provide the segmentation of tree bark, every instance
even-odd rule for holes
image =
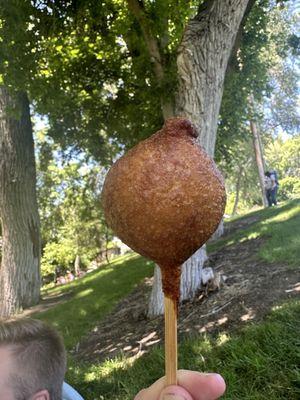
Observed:
[[[249,0],[231,0],[215,1],[209,0],[202,4],[196,17],[190,21],[186,29],[179,51],[177,60],[179,85],[176,107],[177,114],[188,117],[196,126],[199,132],[198,142],[210,156],[214,156],[218,119],[223,90],[225,75],[230,55]],[[196,290],[200,287],[203,264],[206,258],[203,256],[199,262],[195,253],[182,267],[182,274],[185,275],[185,270],[192,264],[197,266],[194,273],[198,278],[199,285]]]
[[[0,317],[7,317],[16,313],[27,307],[38,303],[40,296],[40,228],[36,192],[36,175],[33,138],[28,98],[25,93],[12,94],[4,87],[0,85],[0,211],[3,239],[3,251],[0,272]]]
[[[240,191],[241,182],[242,172],[242,168],[241,165],[238,171],[238,175],[236,185],[236,192],[234,204],[232,212],[232,216],[233,216],[237,213],[237,209],[239,201]]]
[[[81,262],[80,257],[77,253],[75,260],[74,265],[75,276],[80,276],[81,268]]]
[[[262,149],[262,145],[261,141],[260,134],[254,115],[255,115],[255,105],[254,96],[250,94],[249,98],[250,124],[250,129],[252,134],[253,146],[256,162],[258,172],[259,182],[261,193],[262,203],[264,207],[268,206],[265,190],[264,184],[265,180],[265,164]]]
[[[256,122],[252,119],[250,121],[250,129],[252,134],[253,144],[257,168],[258,171],[259,183],[261,191],[262,203],[264,207],[267,207],[267,201],[265,191],[264,182],[265,178],[264,171],[264,162],[260,144],[259,133]]]
[[[213,158],[215,147],[218,118],[223,91],[224,78],[232,48],[249,0],[230,0],[214,1],[210,0],[204,2],[195,18],[190,21],[187,27],[180,46],[177,60],[179,85],[176,107],[176,113],[190,119],[198,127],[200,144]]]

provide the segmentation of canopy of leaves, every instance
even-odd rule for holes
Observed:
[[[36,111],[48,117],[51,128],[49,134],[65,148],[72,146],[87,150],[96,158],[105,163],[110,163],[114,155],[120,151],[124,145],[131,146],[160,127],[163,119],[159,99],[161,95],[173,98],[176,87],[176,52],[186,21],[195,11],[195,6],[200,1],[143,1],[143,10],[152,35],[158,42],[166,79],[159,88],[153,71],[152,62],[143,39],[140,26],[128,9],[126,2],[115,0],[108,0],[96,3],[88,0],[61,2],[13,0],[9,3],[1,0],[0,7],[0,17],[2,21],[0,29],[2,58],[5,62],[1,71],[5,84],[28,90],[34,103]],[[18,29],[13,28],[12,20],[18,21]],[[22,64],[22,73],[19,69]]]
[[[239,41],[240,45],[236,53],[231,58],[226,78],[219,125],[216,157],[219,161],[223,157],[227,162],[228,168],[235,163],[234,151],[235,143],[239,143],[242,138],[246,138],[249,134],[248,121],[252,118],[261,122],[265,129],[269,130],[279,126],[289,132],[293,132],[299,128],[300,120],[299,111],[297,105],[297,100],[299,93],[298,76],[293,66],[292,50],[289,44],[289,40],[293,25],[293,16],[288,8],[284,8],[280,5],[270,8],[267,1],[256,3],[248,17],[245,25],[240,34]],[[253,101],[257,107],[253,109]]]

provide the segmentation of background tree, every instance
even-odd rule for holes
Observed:
[[[256,14],[250,13],[244,29],[240,34],[238,50],[236,54],[231,57],[226,80],[218,131],[216,154],[217,159],[221,164],[227,178],[229,191],[230,205],[226,212],[232,213],[234,195],[237,179],[231,180],[236,174],[244,154],[244,161],[254,159],[249,145],[250,129],[249,121],[254,122],[256,130],[262,138],[262,150],[271,141],[274,134],[283,129],[292,134],[298,131],[300,119],[297,103],[299,92],[297,70],[294,66],[297,60],[294,54],[294,47],[290,46],[290,37],[294,34],[295,26],[295,16],[291,11],[293,5],[284,7],[278,5],[270,8],[268,13],[263,13],[261,9],[257,9]],[[247,168],[242,168],[242,174],[239,187],[246,185],[248,192],[243,197],[242,207],[249,207],[261,203],[257,196],[259,189],[257,185],[258,181],[253,175],[252,168],[256,169],[255,164],[247,163]],[[268,163],[269,168],[273,167]],[[282,105],[286,102],[286,107]],[[262,159],[261,164],[265,163]]]
[[[34,150],[29,104],[25,82],[31,80],[34,73],[34,59],[31,52],[35,39],[30,27],[30,17],[27,12],[27,4],[23,2],[14,0],[10,2],[0,1],[0,54],[1,58],[0,71],[0,111],[1,115],[0,144],[1,159],[0,164],[0,211],[3,239],[2,256],[0,274],[0,315],[6,317],[38,302],[40,290],[40,236],[38,212],[35,189],[36,181]],[[16,39],[16,31],[19,31]]]
[[[2,232],[2,255],[0,271],[0,317],[6,317],[38,302],[40,290],[40,245],[39,220],[36,197],[36,184],[34,150],[28,98],[25,93],[9,91],[5,86],[0,86],[0,213]]]
[[[111,240],[111,236],[105,225],[100,203],[100,195],[105,173],[105,169],[93,162],[86,160],[83,152],[74,156],[62,153],[60,146],[55,144],[50,138],[46,136],[46,131],[39,131],[36,135],[36,139],[38,158],[38,187],[38,198],[41,220],[43,245],[42,274],[53,274],[58,266],[63,273],[68,269],[75,270],[75,261],[80,262],[81,266],[86,266],[95,259],[98,254],[105,246],[107,240]]]

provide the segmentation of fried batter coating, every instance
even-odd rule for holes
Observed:
[[[224,213],[226,197],[223,179],[212,160],[196,142],[197,133],[191,122],[184,118],[179,117],[168,119],[162,129],[130,150],[113,165],[107,175],[102,192],[102,202],[107,223],[121,240],[138,253],[156,262],[159,266],[167,271],[176,268],[189,258],[192,254],[206,242],[216,229]]]

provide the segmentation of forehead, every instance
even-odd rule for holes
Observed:
[[[13,370],[13,361],[12,348],[9,346],[4,346],[0,345],[0,382],[2,376],[9,375]]]
[[[12,372],[14,372],[12,353],[11,349],[7,346],[1,346],[0,344],[0,399],[3,400],[13,400],[14,398],[12,390],[10,387],[9,382]]]

